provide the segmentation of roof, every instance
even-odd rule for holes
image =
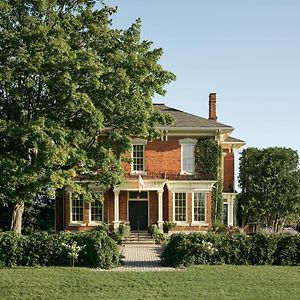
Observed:
[[[169,107],[164,104],[157,104],[153,103],[154,107],[163,113],[167,113],[171,115],[175,118],[175,123],[165,126],[166,127],[193,127],[198,128],[196,127],[209,128],[224,128],[233,129],[231,126],[216,122],[216,121],[211,120],[204,118],[173,108]]]
[[[243,141],[239,139],[229,136],[223,143],[227,143],[238,144],[245,144],[245,141]]]

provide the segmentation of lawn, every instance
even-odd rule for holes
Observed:
[[[0,269],[0,299],[299,299],[300,291],[300,267],[254,266],[197,266],[172,272],[118,272],[96,271],[84,268],[68,268],[48,267],[4,269]]]

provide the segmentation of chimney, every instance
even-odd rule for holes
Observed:
[[[217,121],[216,108],[216,93],[210,93],[209,96],[209,119],[215,121]]]

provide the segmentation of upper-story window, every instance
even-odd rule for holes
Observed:
[[[195,154],[194,156],[195,145],[197,141],[193,139],[183,139],[179,141],[181,145],[181,174],[194,174],[195,168]]]
[[[145,150],[146,140],[142,139],[135,139],[134,141],[133,139],[132,152],[132,173],[144,173],[145,171]]]

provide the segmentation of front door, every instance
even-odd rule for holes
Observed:
[[[148,201],[144,201],[138,200],[140,201],[129,201],[129,220],[131,228],[131,230],[147,230],[148,226]]]

